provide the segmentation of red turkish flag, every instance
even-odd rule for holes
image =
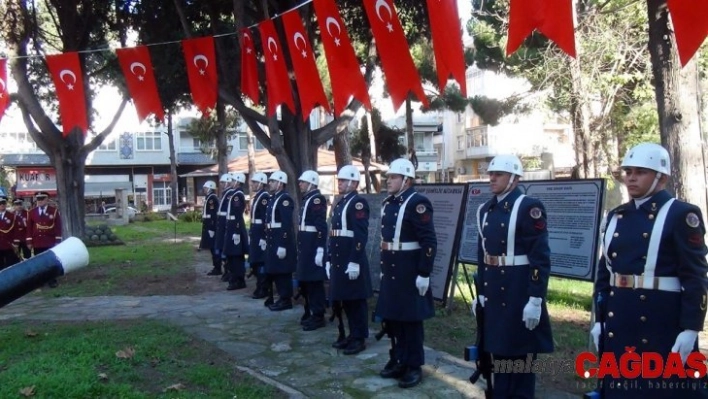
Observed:
[[[549,39],[555,42],[564,52],[572,57],[576,57],[572,0],[511,0],[510,7],[508,38],[506,53],[509,55],[516,51],[527,37],[536,29],[542,33]]]
[[[260,98],[258,70],[257,63],[257,58],[251,30],[247,28],[240,30],[241,58],[241,90],[243,94],[247,96],[256,104],[258,104]]]
[[[210,110],[215,108],[218,92],[218,86],[216,61],[213,37],[202,37],[204,38],[188,39],[182,41],[182,45],[186,63],[190,87],[193,101],[197,107],[203,114],[207,114]]]
[[[269,19],[259,24],[259,27],[265,62],[267,94],[268,98],[267,111],[269,116],[275,115],[278,105],[285,104],[294,114],[295,110],[288,71],[278,38],[273,20]]]
[[[393,102],[394,110],[398,110],[411,91],[426,108],[429,104],[422,87],[419,75],[409,51],[409,46],[404,34],[394,6],[391,0],[364,0],[364,4],[367,15],[375,40],[384,73],[385,73],[388,90]]]
[[[46,63],[56,88],[63,131],[63,136],[66,137],[73,129],[78,128],[85,134],[88,129],[88,121],[86,109],[86,100],[83,81],[83,77],[78,52],[70,52],[61,54],[46,56]]]
[[[148,48],[145,46],[137,46],[139,47],[117,49],[116,52],[127,86],[135,105],[141,123],[151,112],[160,120],[164,120],[164,110],[161,103],[157,88],[155,77]]]
[[[7,88],[7,78],[6,67],[7,59],[0,59],[0,122],[9,103],[9,92]]]
[[[320,30],[329,72],[335,110],[335,117],[340,115],[348,104],[350,95],[362,102],[367,109],[371,110],[370,100],[367,87],[360,69],[360,64],[354,52],[345,26],[340,16],[334,0],[314,0],[313,2]]]
[[[303,116],[303,120],[307,120],[313,108],[318,104],[322,106],[331,114],[331,110],[317,69],[314,56],[309,39],[304,29],[300,15],[295,9],[282,15],[286,35],[296,78],[301,108]]]
[[[708,34],[708,0],[667,0],[668,7],[674,29],[679,56],[682,66],[686,65],[700,47]]]
[[[456,0],[427,0],[433,44],[434,53],[440,91],[444,91],[450,74],[458,83],[463,96],[467,96],[466,88],[465,65],[462,38],[462,33]]]

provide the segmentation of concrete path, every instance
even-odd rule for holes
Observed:
[[[38,297],[24,297],[0,310],[0,320],[24,319],[29,320],[64,321],[114,320],[146,318],[165,321],[181,327],[188,333],[216,345],[235,359],[235,366],[263,381],[277,387],[294,398],[484,398],[481,385],[471,385],[467,379],[473,371],[471,363],[441,351],[427,348],[423,383],[411,389],[403,390],[398,387],[396,380],[382,379],[377,374],[388,359],[389,340],[375,341],[373,330],[366,350],[355,356],[346,356],[330,346],[337,336],[336,323],[329,323],[327,327],[311,332],[302,331],[298,323],[303,310],[300,306],[281,312],[271,312],[264,308],[262,301],[249,298],[252,287],[242,291],[228,292],[218,278],[205,276],[210,266],[204,263],[196,266],[200,284],[206,293],[192,296],[162,296],[136,297],[120,296],[46,299]],[[541,389],[537,393],[537,398],[558,399],[578,397],[567,393]]]

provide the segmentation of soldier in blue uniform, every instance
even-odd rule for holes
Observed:
[[[372,287],[366,248],[368,238],[369,216],[369,208],[367,200],[356,192],[361,178],[358,169],[350,164],[341,168],[337,174],[340,199],[332,210],[330,238],[328,254],[330,259],[326,266],[328,276],[330,280],[330,300],[341,301],[343,310],[347,317],[349,333],[344,339],[335,341],[332,346],[343,351],[344,355],[353,355],[366,349],[365,340],[369,337],[367,299],[372,296]]]
[[[390,164],[387,174],[387,186],[390,196],[385,199],[382,206],[381,281],[379,295],[375,313],[383,319],[392,343],[391,358],[379,375],[384,378],[399,378],[398,386],[402,388],[413,387],[422,381],[422,366],[425,362],[423,345],[424,333],[423,321],[434,316],[434,310],[432,293],[429,289],[429,283],[437,248],[437,240],[433,222],[433,209],[429,200],[414,190],[415,168],[408,159],[397,159]]]
[[[478,275],[481,291],[473,306],[474,310],[477,300],[484,307],[486,316],[484,330],[487,349],[495,360],[525,360],[529,354],[548,353],[553,351],[553,342],[549,317],[545,301],[550,271],[550,254],[545,207],[539,200],[524,195],[517,186],[523,173],[523,168],[519,158],[513,155],[498,155],[490,163],[488,170],[493,198],[479,207],[477,217],[480,236],[478,247]],[[535,386],[535,373],[500,373],[493,376],[493,397],[534,398]]]
[[[216,229],[214,238],[213,251],[219,258],[219,264],[214,266],[214,269],[207,274],[209,275],[222,275],[223,251],[224,240],[226,225],[226,213],[229,202],[232,189],[233,178],[231,174],[225,173],[220,178],[221,197],[219,201],[216,222]]]
[[[261,172],[256,172],[251,178],[251,198],[250,215],[249,246],[249,261],[252,272],[257,278],[256,288],[252,296],[253,299],[261,299],[272,295],[272,287],[266,286],[266,277],[264,265],[265,258],[264,249],[266,248],[265,229],[266,212],[270,196],[266,189],[268,181],[266,175]]]
[[[211,272],[221,269],[221,262],[220,255],[214,251],[214,239],[216,230],[217,210],[219,200],[216,194],[216,183],[213,181],[207,181],[203,186],[203,190],[205,197],[202,215],[202,231],[199,249],[209,249],[211,254],[213,268]]]
[[[248,236],[243,215],[244,215],[246,203],[242,185],[246,180],[244,173],[232,173],[233,185],[231,193],[231,197],[228,203],[226,214],[226,224],[224,241],[223,254],[226,258],[226,266],[229,276],[227,290],[236,290],[246,288],[245,277],[245,256],[248,251]]]
[[[287,182],[287,175],[281,171],[275,171],[270,175],[269,185],[272,196],[266,212],[266,233],[265,270],[271,280],[275,285],[279,297],[277,301],[268,307],[273,311],[280,311],[293,308],[292,299],[293,294],[292,273],[295,272],[297,259],[295,236],[295,227],[293,222],[294,202],[285,189]]]
[[[326,325],[325,316],[326,300],[325,296],[324,283],[326,272],[324,268],[325,252],[328,231],[326,218],[327,208],[327,201],[318,188],[319,182],[319,176],[316,171],[308,170],[303,172],[299,179],[300,192],[304,193],[301,203],[299,218],[297,246],[298,252],[296,277],[301,290],[301,294],[305,296],[306,303],[309,307],[301,319],[301,323],[304,331],[313,331]]]
[[[707,249],[704,240],[706,231],[702,214],[697,206],[674,199],[664,188],[670,176],[670,161],[668,151],[658,144],[642,143],[629,150],[622,162],[623,180],[632,199],[608,213],[603,229],[602,255],[598,269],[595,287],[597,322],[591,331],[595,343],[603,352],[613,352],[618,360],[628,347],[638,354],[647,352],[660,353],[665,363],[671,352],[679,353],[684,363],[691,352],[698,351],[697,332],[702,330],[707,307],[708,266],[706,259]],[[641,375],[635,380],[613,379],[610,375],[599,382],[602,398],[708,398],[705,378],[699,380],[671,378],[643,379]],[[612,389],[612,386],[621,386],[628,381],[630,389]]]

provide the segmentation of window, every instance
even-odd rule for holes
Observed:
[[[238,147],[237,150],[240,151],[246,151],[248,148],[248,138],[246,132],[238,132],[236,135]],[[255,150],[261,150],[265,148],[254,135],[254,146]]]
[[[171,205],[171,190],[169,182],[154,182],[153,187],[153,204],[156,206],[167,206]]]
[[[488,145],[488,139],[487,126],[479,126],[468,130],[468,136],[469,140],[468,144],[468,148],[477,147],[484,147]]]
[[[115,151],[117,148],[116,140],[114,139],[106,139],[98,148],[97,150],[102,151]]]
[[[465,148],[465,137],[463,136],[457,136],[457,150],[460,151],[464,150]]]
[[[137,151],[157,151],[161,150],[161,133],[157,132],[136,132],[137,146]]]

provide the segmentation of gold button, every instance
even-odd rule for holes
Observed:
[[[383,261],[380,262],[383,266],[384,262]]]
[[[645,232],[645,233],[642,234],[643,238],[647,238],[649,235],[649,234]]]
[[[505,240],[502,240],[501,243],[504,244],[505,242]]]
[[[613,332],[609,332],[608,335],[609,338],[613,338],[614,336]]]
[[[646,339],[642,339],[642,343],[645,344],[649,343],[648,342],[648,340]]]
[[[642,259],[645,260],[648,258],[646,256],[642,256]]]
[[[501,227],[505,227],[505,224],[503,223],[501,223]]]
[[[487,226],[488,224],[488,222],[486,222],[485,221],[484,226]]]
[[[501,287],[501,290],[504,291],[505,289],[505,287]]]
[[[640,295],[640,300],[642,300],[642,301],[646,299],[646,296],[644,295]]]
[[[646,317],[645,316],[641,316],[640,319],[643,323],[644,322],[646,321]]]
[[[391,264],[391,267],[395,267],[395,264]]]
[[[619,235],[619,233],[615,232],[613,235],[613,237],[618,237]]]
[[[654,218],[654,215],[653,214],[649,214],[648,218],[651,220],[655,219]]]
[[[609,312],[608,315],[609,317],[613,317],[614,315],[614,313],[613,312]]]
[[[505,271],[503,269],[499,272],[502,274],[505,274]]]
[[[610,296],[614,296],[614,291],[611,291],[610,294]]]
[[[394,216],[397,216],[397,213],[395,213]]]
[[[391,279],[394,280],[395,280],[395,276],[392,276]]]
[[[502,303],[502,306],[504,307],[507,305],[504,303]]]
[[[624,217],[622,216],[624,215],[621,214],[617,215],[618,220],[619,219],[622,219]]]
[[[617,253],[615,252],[613,252],[611,256],[613,257],[611,258],[616,258],[617,257]]]
[[[489,284],[486,282],[483,284],[486,286]]]

